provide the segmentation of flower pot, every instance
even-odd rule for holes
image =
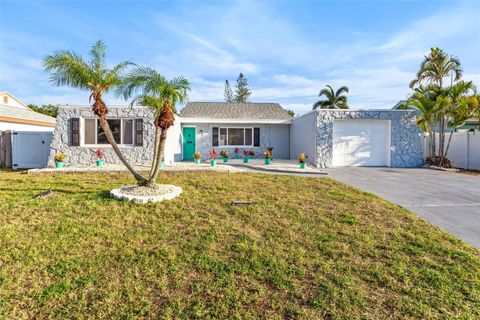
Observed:
[[[194,159],[195,163],[196,165],[197,163],[197,165],[201,163],[201,159],[197,158],[199,159]]]
[[[222,159],[224,163],[227,163],[228,162],[228,158],[226,157]]]
[[[211,161],[211,166],[215,167],[216,165],[217,167],[217,159],[211,159],[210,163]]]
[[[302,169],[305,169],[306,167],[306,163],[299,163],[299,167]]]
[[[160,168],[163,169],[165,168],[165,164],[164,161],[161,161],[160,164]]]
[[[103,167],[104,163],[104,160],[96,160],[96,166],[99,167]]]
[[[243,159],[243,163],[248,163],[248,159],[250,158],[246,157],[244,158]]]
[[[249,155],[248,158],[250,159],[254,159],[254,155]]]
[[[232,157],[235,159],[239,159],[240,157],[240,156],[236,154]]]
[[[55,162],[55,168],[62,168],[64,164],[64,162]]]
[[[267,158],[269,159],[265,158],[264,161],[265,165],[266,165],[270,164],[271,160],[272,159]]]

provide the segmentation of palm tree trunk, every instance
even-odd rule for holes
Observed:
[[[124,164],[137,181],[138,184],[143,184],[146,180],[146,179],[133,169],[133,168],[127,161],[123,155],[118,147],[117,143],[116,143],[110,128],[108,122],[105,117],[99,117],[100,126],[101,126],[103,130],[108,141],[112,147],[115,153],[123,164]]]
[[[164,152],[167,134],[167,129],[162,129],[160,135],[159,144],[156,161],[154,169],[152,173],[149,177],[147,182],[146,182],[145,186],[150,187],[154,187],[156,182],[156,180],[160,170],[160,164],[164,156]]]
[[[445,158],[447,158],[449,148],[452,138],[454,131],[453,129],[450,133],[450,134],[447,145],[445,152]]]
[[[160,139],[161,131],[159,127],[157,126],[155,126],[155,131],[154,148],[153,161],[152,159],[151,169],[149,173],[149,178],[153,173],[155,168],[158,161],[158,156]]]

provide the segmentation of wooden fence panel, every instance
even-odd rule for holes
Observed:
[[[12,132],[10,131],[0,131],[0,168],[12,168]]]

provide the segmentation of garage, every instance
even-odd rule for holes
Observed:
[[[416,112],[409,110],[383,110],[317,109],[293,119],[290,134],[290,157],[295,160],[301,152],[306,155],[310,164],[319,168],[350,166],[380,166],[404,168],[412,168],[420,166],[423,162],[423,151],[420,142],[420,131],[416,123]]]
[[[390,166],[390,120],[352,119],[354,120],[333,120],[333,143],[332,166]]]

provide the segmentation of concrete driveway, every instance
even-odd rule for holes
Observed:
[[[325,169],[330,177],[350,185],[375,194],[415,213],[429,221],[433,224],[446,230],[474,246],[480,249],[480,176],[477,176],[418,168],[412,169],[384,168],[351,167]]]

